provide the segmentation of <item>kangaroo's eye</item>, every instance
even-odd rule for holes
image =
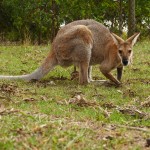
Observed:
[[[132,51],[133,50],[128,50],[128,53],[131,53]]]
[[[119,50],[119,54],[122,54],[122,50]]]

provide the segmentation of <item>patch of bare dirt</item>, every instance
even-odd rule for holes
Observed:
[[[0,91],[10,94],[15,94],[18,89],[18,87],[16,85],[12,84],[2,84],[0,88]]]

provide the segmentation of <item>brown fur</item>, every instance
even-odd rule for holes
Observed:
[[[120,84],[122,74],[123,66],[127,65],[130,63],[132,56],[132,48],[138,38],[139,34],[135,34],[125,41],[119,37],[115,34],[110,32],[106,27],[99,23],[93,20],[78,20],[80,21],[75,21],[67,25],[60,29],[57,35],[52,44],[52,49],[50,53],[41,66],[31,74],[20,76],[0,76],[1,79],[18,79],[16,78],[27,80],[37,79],[37,80],[41,78],[51,70],[57,65],[66,66],[74,65],[79,67],[79,80],[80,84],[85,84],[91,81],[91,66],[96,64],[100,64],[100,69],[104,76],[109,79],[116,84]],[[109,72],[117,67],[117,79]]]

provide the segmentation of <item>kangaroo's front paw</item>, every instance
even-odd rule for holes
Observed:
[[[122,86],[122,82],[120,82],[116,84],[115,83],[116,87],[121,87]]]
[[[102,84],[108,87],[113,87],[111,86],[120,87],[121,86],[121,82],[115,83],[110,81],[106,81]]]
[[[122,83],[118,80],[117,80],[113,82],[116,86],[120,86]]]

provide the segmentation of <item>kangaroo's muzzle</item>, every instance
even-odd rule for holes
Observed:
[[[127,59],[123,59],[122,62],[124,66],[127,66],[129,62]]]

